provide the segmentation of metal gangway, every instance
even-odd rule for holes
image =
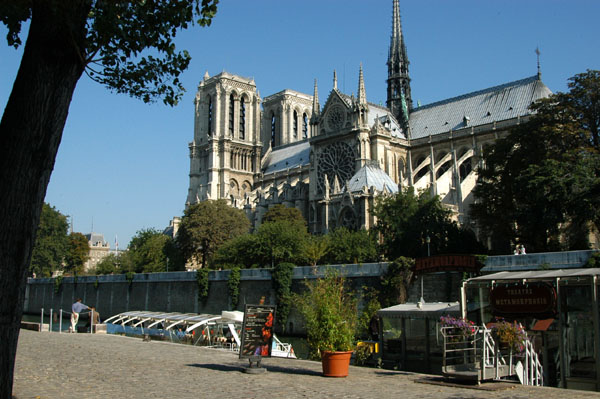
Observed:
[[[442,373],[445,377],[459,380],[474,381],[478,383],[491,380],[501,380],[516,376],[523,385],[529,385],[540,386],[544,385],[543,370],[538,354],[536,353],[530,340],[527,336],[522,343],[524,350],[520,353],[516,353],[509,349],[501,349],[492,334],[492,330],[484,326],[476,326],[468,333],[459,333],[455,327],[441,327],[441,332],[444,338]]]

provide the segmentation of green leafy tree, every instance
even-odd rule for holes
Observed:
[[[598,228],[600,220],[600,156],[599,128],[600,122],[600,71],[588,71],[569,79],[569,92],[556,94],[533,105],[534,114],[529,121],[512,129],[507,136],[488,148],[483,155],[484,167],[480,169],[474,193],[476,200],[471,209],[471,215],[485,234],[493,239],[493,246],[497,252],[508,253],[516,242],[525,243],[530,252],[550,251],[588,248],[588,234],[591,226]]]
[[[325,257],[329,250],[329,236],[309,236],[305,242],[302,251],[303,257],[308,261],[311,266],[316,266],[320,260]]]
[[[119,261],[118,256],[113,253],[109,253],[109,254],[96,264],[95,269],[90,271],[94,274],[99,275],[103,275],[114,274],[118,273],[119,269]]]
[[[67,237],[68,224],[66,216],[61,214],[56,208],[48,204],[44,203],[40,219],[39,226],[31,260],[30,271],[40,277],[50,277],[54,271],[63,270],[63,263],[68,245],[68,235]]]
[[[211,267],[216,269],[220,268],[227,269],[234,267],[236,265],[241,265],[245,268],[261,267],[265,256],[260,252],[259,238],[256,234],[248,233],[229,240],[219,247],[213,258]]]
[[[374,262],[378,260],[376,236],[365,230],[352,231],[344,227],[339,227],[327,235],[328,241],[328,251],[324,258],[325,263],[337,264],[360,263]]]
[[[249,221],[242,210],[230,207],[224,199],[214,201],[203,201],[188,207],[185,211],[177,236],[178,245],[186,259],[195,261],[204,267],[210,262],[217,249],[227,241],[248,232],[250,227]]]
[[[128,254],[133,265],[132,271],[139,273],[145,272],[148,273],[166,271],[167,265],[167,256],[168,244],[171,238],[155,229],[141,229],[131,240],[128,247]]]
[[[67,242],[65,258],[65,271],[74,275],[81,274],[85,263],[89,258],[90,247],[86,236],[78,232],[72,232],[67,238]]]
[[[409,187],[392,196],[381,197],[375,206],[374,213],[378,219],[375,230],[380,234],[382,251],[388,259],[395,259],[401,256],[416,258],[428,255],[426,240],[428,236],[430,240],[429,248],[430,254],[453,253],[481,253],[486,250],[475,238],[474,234],[469,230],[459,227],[456,222],[451,219],[452,213],[443,206],[438,196],[431,196],[426,190],[416,194],[413,187]]]
[[[400,257],[388,264],[388,269],[381,279],[382,290],[380,294],[382,300],[382,304],[385,308],[393,305],[405,303],[408,298],[408,289],[414,277],[413,271],[412,270],[415,262],[413,258]]]
[[[303,261],[302,251],[305,242],[309,236],[305,224],[299,221],[280,220],[261,224],[256,234],[258,239],[258,249],[261,259],[261,264],[266,266],[268,265],[272,267],[277,264],[285,262],[297,264]]]
[[[30,264],[43,202],[75,87],[83,73],[114,91],[131,95],[147,102],[160,98],[167,104],[177,104],[183,89],[177,77],[189,66],[189,53],[177,51],[173,41],[178,30],[186,28],[196,20],[203,26],[209,25],[217,9],[218,0],[158,1],[133,1],[129,2],[88,0],[48,0],[44,1],[0,1],[0,19],[8,29],[7,40],[9,45],[17,47],[21,44],[20,33],[23,22],[29,21],[29,31],[20,66],[0,123],[0,208],[4,214],[0,226],[0,313],[7,322],[0,325],[0,397],[11,397],[15,357],[27,274]]]
[[[283,221],[296,222],[303,223],[306,227],[306,221],[302,215],[302,214],[297,208],[287,207],[281,204],[277,204],[268,210],[264,215],[262,219],[262,223],[266,223],[278,221]]]

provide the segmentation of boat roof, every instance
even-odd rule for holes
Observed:
[[[394,317],[428,318],[437,317],[440,315],[449,314],[460,314],[459,302],[441,302],[429,303],[425,302],[423,303],[407,303],[395,305],[387,308],[382,309],[377,312],[379,316]]]
[[[134,311],[128,311],[113,316],[107,319],[104,323],[109,323],[136,326],[149,322],[145,327],[151,328],[161,323],[164,330],[169,330],[176,326],[185,326],[187,332],[211,322],[232,323],[238,322],[239,323],[243,321],[243,312],[237,311],[223,311],[221,315],[168,312]]]
[[[468,279],[466,284],[473,283],[488,283],[492,281],[503,281],[536,280],[553,280],[557,278],[563,279],[568,278],[580,278],[600,275],[600,268],[580,268],[578,269],[557,269],[528,271],[517,271],[513,272],[505,271],[481,276]]]

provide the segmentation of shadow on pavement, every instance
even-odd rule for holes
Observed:
[[[228,372],[234,371],[241,372],[243,368],[244,367],[230,365],[218,364],[188,364],[187,366],[207,369],[219,371],[223,371]]]
[[[322,376],[321,372],[311,370],[285,367],[268,365],[262,366],[269,372],[300,375]],[[187,366],[191,367],[195,367],[219,371],[230,372],[234,371],[238,372],[242,372],[245,366],[239,366],[219,364],[188,364]]]

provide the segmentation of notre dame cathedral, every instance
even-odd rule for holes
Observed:
[[[258,227],[265,212],[277,203],[296,208],[302,212],[312,233],[325,233],[339,226],[356,229],[372,227],[376,223],[372,210],[376,196],[393,193],[406,186],[429,190],[440,198],[462,224],[470,224],[468,213],[483,148],[507,132],[509,128],[526,120],[530,114],[529,106],[535,101],[552,93],[542,82],[540,73],[534,76],[415,108],[411,96],[409,65],[401,24],[398,0],[393,0],[393,20],[387,67],[387,99],[385,107],[368,102],[361,65],[359,72],[357,96],[348,95],[339,90],[334,71],[333,86],[322,107],[315,80],[313,95],[286,89],[261,99],[254,80],[224,72],[212,77],[206,73],[199,85],[195,100],[194,138],[190,145],[190,182],[186,205],[206,200],[227,199],[231,205],[245,210],[254,227]]]

